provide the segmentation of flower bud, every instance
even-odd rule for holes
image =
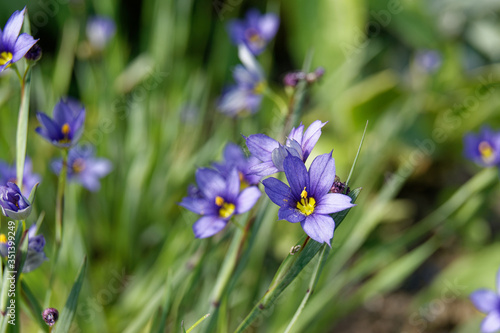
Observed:
[[[47,325],[51,327],[57,322],[59,315],[59,313],[57,309],[53,308],[46,308],[42,313],[43,320],[44,320]]]

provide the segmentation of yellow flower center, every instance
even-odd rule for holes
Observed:
[[[4,65],[12,60],[13,54],[9,52],[5,52],[0,53],[0,65]]]
[[[484,161],[487,161],[492,158],[495,152],[491,145],[487,142],[485,141],[481,141],[478,147],[478,148],[481,155]]]
[[[301,193],[301,199],[299,203],[298,201],[296,206],[303,214],[307,216],[312,214],[313,213],[315,209],[316,203],[315,199],[311,197],[309,198],[308,199],[308,194],[305,187]]]
[[[71,141],[69,138],[69,134],[71,129],[69,124],[67,123],[66,123],[62,126],[61,131],[64,136],[64,138],[60,140],[59,141],[59,142],[64,143],[70,143]]]
[[[72,167],[72,168],[75,173],[79,173],[83,171],[85,168],[85,162],[82,158],[78,158],[73,162]]]
[[[238,172],[239,176],[240,184],[240,191],[241,191],[249,186],[249,185],[245,179],[243,174],[242,172]]]
[[[216,205],[220,207],[219,212],[219,216],[223,218],[228,218],[233,214],[235,210],[235,206],[234,204],[225,202],[223,198],[219,196],[218,195],[215,199],[215,201]]]
[[[255,85],[253,89],[255,94],[263,94],[267,86],[266,81],[261,81],[256,84]]]
[[[3,244],[7,243],[7,239],[5,235],[6,234],[0,234],[0,243],[5,243]]]

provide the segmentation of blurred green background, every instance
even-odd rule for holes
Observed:
[[[261,133],[276,135],[280,129],[274,105],[266,98],[259,113],[234,122],[216,111],[216,101],[224,86],[232,82],[232,68],[238,63],[237,50],[227,35],[226,24],[233,18],[241,18],[250,7],[279,14],[281,22],[278,34],[259,59],[266,71],[271,87],[286,99],[281,82],[286,73],[301,68],[308,51],[312,54],[312,68],[323,66],[327,73],[308,93],[301,121],[307,126],[316,119],[328,122],[313,155],[334,151],[338,175],[345,180],[352,165],[365,124],[369,122],[366,138],[350,187],[363,187],[359,201],[333,237],[331,255],[317,287],[293,331],[299,332],[477,332],[482,316],[468,300],[469,293],[480,287],[492,288],[500,261],[498,169],[483,170],[463,157],[462,137],[469,131],[477,132],[484,123],[499,130],[500,34],[500,2],[491,0],[395,1],[327,0],[316,1],[183,1],[42,0],[0,2],[0,20],[2,27],[13,12],[27,5],[34,37],[38,39],[44,55],[33,71],[28,150],[36,171],[43,177],[35,204],[36,213],[46,213],[41,229],[47,240],[46,253],[51,254],[57,177],[50,172],[49,163],[59,152],[37,136],[35,110],[50,113],[61,96],[77,97],[88,109],[82,142],[96,145],[97,155],[112,160],[114,171],[102,180],[102,189],[94,194],[73,183],[67,189],[63,245],[51,305],[62,309],[83,256],[88,255],[89,265],[74,325],[74,332],[150,332],[168,303],[165,332],[181,332],[181,320],[188,327],[210,310],[209,296],[234,230],[230,227],[211,239],[195,240],[191,227],[197,217],[177,205],[194,179],[195,169],[220,159],[223,147],[229,140],[244,146],[242,135]],[[195,330],[225,332],[233,331],[266,290],[281,261],[303,233],[300,227],[276,220],[277,207],[272,207],[260,230],[250,258],[234,280],[219,312]],[[14,72],[5,71],[0,78],[0,158],[13,164],[15,156],[15,132],[20,95]],[[307,289],[309,276],[307,268],[269,311],[256,321],[251,332],[282,332],[289,322]],[[116,21],[117,33],[101,55],[85,56],[85,25],[90,14],[108,15]],[[42,304],[49,278],[50,261],[23,277]],[[418,57],[432,50],[440,58],[435,68],[427,68]],[[36,332],[36,323],[27,309],[23,313],[23,332]]]

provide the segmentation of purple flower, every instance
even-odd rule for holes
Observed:
[[[0,30],[0,72],[1,72],[12,64],[20,60],[38,40],[35,40],[32,36],[25,33],[19,34],[23,23],[26,10],[26,6],[22,11],[15,11],[8,20],[3,30]]]
[[[482,312],[487,314],[481,325],[481,332],[486,333],[492,333],[500,330],[500,269],[497,274],[496,281],[497,293],[491,290],[485,289],[481,289],[474,292],[470,295],[470,299],[477,309]]]
[[[28,197],[33,187],[33,186],[41,181],[41,177],[37,174],[33,172],[31,159],[28,157],[26,157],[23,175],[23,179],[22,194]],[[4,162],[5,161],[0,161],[0,185],[6,185],[8,181],[17,184],[17,178],[16,165],[10,165]]]
[[[312,163],[309,172],[300,158],[290,155],[285,158],[283,164],[284,170],[289,186],[275,178],[268,178],[263,181],[266,193],[272,201],[280,207],[278,214],[279,219],[295,223],[300,222],[303,229],[309,237],[320,243],[327,243],[329,247],[334,234],[335,222],[329,214],[335,213],[353,207],[350,197],[339,193],[329,193],[335,178],[335,162],[330,152],[316,157]]]
[[[44,252],[44,247],[46,242],[43,235],[36,235],[36,226],[34,223],[28,230],[27,236],[28,238],[28,250],[25,262],[23,268],[23,273],[27,273],[32,271],[39,267],[44,261],[48,260]],[[10,247],[4,234],[0,234],[0,255],[4,257],[8,255]]]
[[[85,117],[85,108],[77,101],[73,99],[69,99],[65,100],[61,99],[54,108],[53,115],[53,119],[50,118],[45,114],[41,112],[37,112],[37,118],[42,126],[36,128],[36,132],[48,141],[54,145],[61,148],[68,148],[74,145],[78,141],[82,134]]]
[[[100,188],[100,179],[110,173],[112,166],[111,162],[109,160],[102,158],[94,158],[94,149],[83,149],[79,147],[70,150],[68,154],[67,167],[68,167],[67,176],[69,181],[74,181],[79,183],[90,191],[98,191]],[[60,173],[62,166],[62,159],[57,159],[52,162],[52,169],[56,174]]]
[[[299,158],[305,162],[319,139],[321,135],[321,129],[327,122],[323,123],[317,119],[304,131],[304,125],[300,124],[300,127],[292,129],[284,146],[277,141],[263,134],[255,134],[245,138],[247,146],[252,155],[262,162],[252,167],[249,171],[260,176],[267,176],[277,172],[284,171],[283,164],[284,159],[290,154]]]
[[[114,22],[111,18],[104,16],[94,16],[89,18],[87,22],[86,31],[87,37],[92,47],[97,50],[103,50],[110,40],[114,35],[116,31],[116,26]]]
[[[485,126],[478,135],[469,134],[464,137],[464,153],[465,157],[484,167],[488,167],[500,164],[500,133],[494,132],[489,128]]]
[[[422,50],[416,53],[416,63],[422,68],[429,73],[432,73],[436,71],[441,66],[442,62],[442,58],[441,54],[437,51],[433,50]]]
[[[218,171],[207,168],[201,168],[196,171],[196,180],[199,190],[199,195],[185,197],[179,205],[195,213],[202,215],[193,226],[193,231],[196,238],[204,238],[212,236],[222,230],[227,224],[233,215],[241,214],[246,212],[252,208],[262,194],[256,186],[251,186],[246,188],[240,192],[240,179],[235,167],[224,178]]]
[[[228,25],[228,31],[233,42],[237,45],[244,44],[255,55],[262,53],[269,41],[275,36],[279,26],[279,19],[276,14],[269,13],[262,16],[258,10],[252,9],[247,12],[246,16],[246,20],[233,20]]]
[[[242,149],[237,145],[233,143],[228,143],[225,148],[223,155],[225,160],[221,163],[214,163],[214,167],[219,171],[221,175],[229,175],[232,169],[235,168],[238,172],[241,187],[244,188],[250,185],[257,185],[262,177],[255,175],[250,172],[251,167],[261,162],[258,159],[252,156],[248,158],[245,155]]]
[[[226,115],[234,117],[240,115],[252,114],[258,111],[267,85],[262,68],[244,45],[239,48],[239,56],[244,65],[237,65],[232,73],[237,84],[226,89],[223,93],[218,102],[218,109]]]
[[[11,218],[15,220],[23,220],[27,218],[31,212],[32,208],[30,201],[23,196],[18,186],[14,183],[8,182],[6,186],[0,186],[0,204],[2,211],[4,215]]]

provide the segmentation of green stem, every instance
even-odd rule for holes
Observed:
[[[280,111],[280,112],[282,116],[286,116],[288,113],[288,107],[281,97],[268,87],[268,88],[265,89],[264,94],[268,98],[273,101]]]
[[[63,157],[61,170],[59,176],[58,190],[57,194],[56,203],[56,247],[59,247],[61,245],[62,231],[63,218],[64,208],[64,194],[66,182],[67,174],[67,168],[68,150],[64,149],[62,152]]]
[[[313,272],[308,288],[304,297],[300,305],[286,329],[284,333],[289,333],[295,323],[302,312],[310,296],[313,292],[316,285],[321,272],[327,259],[330,248],[325,244],[319,256],[317,264]]]
[[[23,176],[26,152],[28,124],[30,96],[31,78],[31,71],[26,71],[23,79],[20,75],[17,67],[14,67],[21,81],[21,101],[18,118],[16,141],[16,164],[17,184],[22,191],[23,180]]]

